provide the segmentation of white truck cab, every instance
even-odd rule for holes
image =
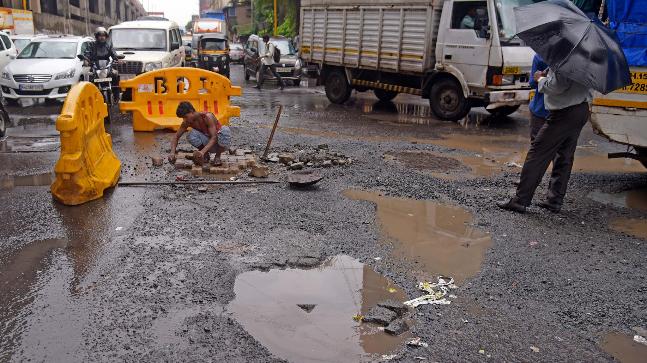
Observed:
[[[162,20],[140,20],[121,23],[109,29],[111,42],[118,54],[122,54],[126,57],[117,67],[122,80],[130,79],[142,73],[158,69],[172,67],[181,67],[185,65],[185,52],[179,27],[175,22]]]

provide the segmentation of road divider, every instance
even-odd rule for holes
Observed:
[[[200,69],[182,67],[184,68],[167,68],[145,73],[132,79],[119,82],[124,94],[131,94],[133,99],[120,102],[120,110],[124,112],[131,111],[133,116],[133,131],[153,131],[157,129],[169,129],[177,131],[183,120],[175,116],[178,103],[185,101],[191,102],[197,111],[212,112],[223,125],[229,125],[229,117],[240,116],[240,107],[230,105],[230,96],[240,96],[242,92],[240,87],[232,86],[229,79],[216,73]]]
[[[112,140],[110,135],[105,132],[104,119],[108,114],[108,110],[102,95],[97,87],[88,82],[81,82],[73,87],[68,94],[61,113],[56,122],[56,128],[60,132],[61,146],[61,155],[55,167],[56,178],[51,187],[53,198],[66,205],[79,205],[102,197],[106,189],[115,186],[119,179],[121,163],[112,149]]]

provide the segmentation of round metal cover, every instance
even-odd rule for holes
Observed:
[[[289,175],[288,176],[288,183],[293,186],[300,187],[308,186],[313,185],[317,183],[323,179],[323,175],[317,171],[311,170],[305,170],[301,171],[297,171]]]

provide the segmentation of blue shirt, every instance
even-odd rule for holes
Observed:
[[[529,105],[529,109],[532,114],[536,116],[544,119],[548,117],[548,112],[545,107],[544,100],[544,94],[538,92],[538,83],[534,79],[534,75],[536,71],[543,71],[548,68],[548,65],[542,60],[540,56],[536,54],[533,59],[532,68],[529,82],[530,86],[534,88],[535,94]]]

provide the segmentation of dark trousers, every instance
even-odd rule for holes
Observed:
[[[557,206],[561,206],[566,192],[572,169],[578,139],[582,129],[589,118],[589,103],[584,103],[559,110],[551,111],[545,123],[539,130],[532,142],[522,170],[520,183],[517,189],[515,200],[526,207],[530,205],[535,192],[543,177],[549,165],[553,160],[553,167],[546,201]]]
[[[261,64],[261,68],[259,74],[259,79],[256,85],[260,88],[264,82],[266,72],[267,72],[268,68],[273,75],[273,76],[277,78],[280,87],[284,86],[282,79],[278,72],[276,70],[276,65],[274,64],[269,66],[267,65]]]

